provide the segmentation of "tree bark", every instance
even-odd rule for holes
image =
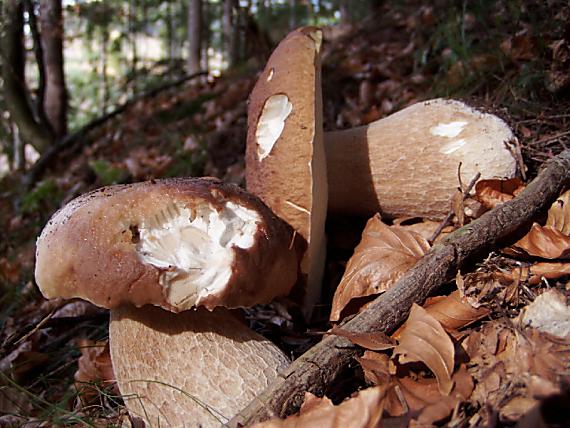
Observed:
[[[223,25],[224,45],[228,66],[231,67],[237,65],[239,54],[239,48],[238,44],[239,40],[239,36],[237,14],[237,10],[239,6],[236,0],[224,0],[223,7],[223,20],[222,27]]]
[[[30,144],[40,153],[44,152],[54,143],[54,137],[48,128],[42,126],[36,121],[28,99],[28,92],[25,81],[25,56],[23,27],[24,23],[23,14],[23,0],[5,0],[2,4],[2,15],[0,35],[0,50],[2,57],[2,74],[4,95],[11,119],[16,125],[24,142]]]
[[[67,94],[65,82],[63,50],[63,38],[64,34],[62,5],[61,0],[40,0],[40,35],[43,53],[43,62],[46,76],[45,87],[45,96],[43,103],[45,115],[56,137],[61,139],[67,132]]]
[[[566,150],[546,164],[546,168],[516,198],[499,206],[468,225],[459,229],[437,244],[392,288],[378,297],[358,315],[342,325],[343,329],[354,332],[364,332],[381,331],[390,334],[406,319],[413,303],[422,304],[430,294],[455,277],[457,270],[469,262],[482,257],[491,250],[509,243],[518,231],[529,226],[536,217],[544,213],[562,192],[570,186],[570,150]],[[285,417],[297,411],[302,403],[305,390],[322,396],[339,372],[349,364],[361,351],[346,338],[329,335],[299,358],[271,385],[230,422],[230,426],[247,425],[273,417]]]
[[[44,106],[46,83],[46,77],[44,63],[44,57],[40,34],[39,26],[37,20],[36,2],[33,0],[24,0],[25,8],[28,15],[28,22],[33,41],[33,49],[38,71],[38,84],[36,92],[36,97],[34,101],[34,111],[36,119],[43,126],[48,126],[53,131],[45,113]]]
[[[297,13],[297,7],[298,1],[296,0],[289,0],[289,8],[290,12],[289,21],[289,28],[291,31],[297,27],[298,26]]]
[[[351,23],[350,11],[349,4],[348,0],[341,0],[340,3],[339,7],[340,17],[340,24],[343,25],[347,25]]]
[[[190,74],[198,72],[201,68],[200,66],[202,42],[202,0],[189,0],[188,7],[188,40],[189,48],[187,66],[187,72]]]

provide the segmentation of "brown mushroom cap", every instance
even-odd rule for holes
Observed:
[[[77,198],[55,214],[46,226],[37,242],[36,267],[36,281],[45,297],[82,298],[102,307],[113,308],[123,304],[143,305],[152,304],[176,312],[196,306],[204,306],[211,309],[217,306],[242,307],[269,301],[276,297],[288,294],[298,277],[297,255],[292,245],[293,230],[277,217],[258,199],[235,186],[213,179],[188,179],[161,180],[103,188]]]
[[[322,107],[320,73],[320,49],[322,34],[316,27],[305,27],[292,32],[281,42],[272,54],[249,97],[247,146],[246,153],[246,177],[247,189],[258,196],[280,217],[289,223],[308,245],[301,267],[307,286],[304,304],[305,314],[309,313],[319,294],[324,266],[325,250],[324,228],[327,206],[327,188],[325,155],[322,140]]]
[[[230,419],[268,386],[289,364],[289,360],[276,346],[238,321],[226,309],[218,308],[211,313],[203,309],[173,314],[151,306],[142,308],[125,307],[111,310],[110,337],[111,354],[115,376],[127,407],[131,415],[141,418],[150,426],[218,427]]]

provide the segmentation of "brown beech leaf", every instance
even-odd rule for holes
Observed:
[[[549,289],[540,295],[530,304],[521,311],[519,318],[522,324],[527,325],[540,331],[562,338],[570,339],[570,306],[566,303],[566,299],[564,295],[555,289]]]
[[[96,342],[86,339],[79,339],[78,346],[81,351],[81,355],[78,361],[78,369],[74,375],[77,389],[81,391],[81,398],[83,402],[88,403],[99,394],[97,389],[90,384],[94,383],[101,382],[105,385],[112,385],[114,393],[119,393],[116,384],[110,354],[108,342]]]
[[[550,226],[544,226],[534,223],[529,233],[513,245],[515,250],[523,251],[526,255],[549,259],[566,259],[570,258],[570,236],[566,235],[557,229]]]
[[[394,341],[383,332],[357,333],[346,330],[334,325],[329,334],[345,337],[355,344],[369,350],[379,351],[394,348],[396,345]]]
[[[428,299],[424,305],[424,309],[432,316],[439,321],[443,328],[449,331],[457,330],[474,322],[488,315],[489,310],[485,308],[475,308],[464,298],[460,296],[459,289],[447,296],[439,296]]]
[[[390,357],[384,353],[369,351],[365,351],[362,357],[356,358],[362,367],[367,384],[375,386],[386,384],[390,381],[391,376],[390,372],[389,363]]]
[[[566,235],[570,235],[570,190],[568,190],[555,201],[551,207],[548,212],[548,217],[546,222],[546,226],[550,226]]]
[[[302,428],[317,427],[340,428],[376,428],[381,420],[383,411],[383,401],[385,397],[385,388],[379,387],[372,387],[359,391],[356,395],[336,406],[327,398],[320,399],[307,392],[305,396],[305,402],[311,401],[307,406],[303,404],[300,413],[284,419],[273,419],[253,425],[253,428]]]
[[[413,304],[410,314],[401,331],[399,339],[399,344],[394,350],[394,355],[399,355],[399,362],[404,364],[410,362],[422,362],[431,370],[437,379],[439,390],[442,394],[449,394],[453,386],[452,376],[454,364],[454,346],[450,338],[438,321],[424,309],[417,304]]]
[[[461,402],[467,400],[470,396],[474,388],[473,380],[467,371],[465,365],[461,365],[453,377],[454,385],[452,392],[448,395],[441,395],[437,389],[431,388],[431,394],[427,394],[419,388],[411,388],[410,385],[402,390],[404,396],[410,408],[413,407],[409,404],[412,402],[411,393],[420,404],[423,399],[425,403],[421,410],[419,416],[410,422],[410,427],[422,427],[431,426],[437,422],[443,421],[450,416],[457,405]],[[427,389],[429,392],[429,385],[427,385]]]
[[[524,189],[525,185],[517,177],[512,179],[490,179],[480,180],[475,187],[475,198],[488,209],[492,209],[496,206],[512,199]]]
[[[408,231],[418,233],[427,240],[429,240],[440,225],[441,222],[438,222],[430,220],[425,220],[414,222],[409,222],[410,218],[403,218],[394,220],[394,224]],[[436,240],[436,242],[450,233],[455,229],[453,226],[446,226],[442,231]]]
[[[556,279],[570,274],[570,263],[542,262],[514,269],[509,272],[495,272],[496,275],[509,280],[516,280],[517,278],[532,285],[538,285],[542,280],[542,278],[551,279]]]
[[[377,214],[369,220],[362,234],[362,238],[348,263],[344,274],[333,298],[330,321],[338,321],[342,311],[352,299],[381,293],[387,290],[429,250],[429,245],[426,239],[416,233],[407,231],[397,226],[390,227],[383,223]]]
[[[484,324],[480,331],[474,331],[461,343],[470,358],[469,372],[476,379],[476,387],[470,400],[498,410],[504,403],[504,398],[517,396],[537,398],[554,393],[560,393],[560,386],[568,381],[568,356],[570,352],[570,340],[547,335],[534,328],[518,329],[512,322],[498,319]]]

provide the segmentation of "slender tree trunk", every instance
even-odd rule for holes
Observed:
[[[189,0],[188,7],[188,40],[189,48],[187,66],[187,72],[190,74],[198,72],[200,69],[200,65],[202,42],[202,0]]]
[[[100,93],[101,113],[103,116],[106,112],[109,102],[109,89],[107,71],[107,49],[109,38],[109,30],[106,25],[102,28],[101,37],[101,53],[100,58],[101,64],[100,63],[101,70],[100,79]]]
[[[209,2],[202,2],[202,37],[201,60],[201,69],[207,72],[209,68],[208,59],[208,52],[212,35],[212,32],[210,26],[210,16],[211,12]]]
[[[129,13],[128,11],[129,28],[131,47],[131,69],[132,93],[135,96],[138,92],[138,78],[137,74],[138,64],[137,37],[138,32],[136,11],[137,9],[137,0],[130,0],[129,3]],[[108,33],[107,38],[108,40]]]
[[[289,8],[290,12],[289,21],[289,26],[290,30],[291,30],[295,29],[298,25],[297,14],[297,0],[289,0]]]
[[[63,38],[64,34],[62,5],[61,0],[40,0],[40,35],[43,54],[43,62],[46,76],[45,87],[45,96],[43,104],[46,117],[56,137],[61,139],[67,132],[67,93],[65,83],[63,49]]]
[[[237,16],[236,12],[238,8],[238,4],[236,0],[224,0],[223,7],[223,20],[222,27],[223,25],[224,45],[228,66],[230,67],[234,66],[238,62],[239,50],[238,42],[239,40],[238,23],[236,17]]]
[[[340,15],[340,24],[345,25],[347,25],[351,23],[350,11],[349,6],[349,1],[347,0],[341,0],[340,3],[339,9]]]
[[[11,119],[16,125],[24,142],[32,145],[38,152],[43,153],[53,144],[54,140],[53,136],[49,129],[42,126],[35,120],[34,115],[28,100],[28,92],[25,81],[25,56],[23,27],[24,23],[23,14],[23,0],[4,0],[1,5],[2,14],[0,34],[0,50],[2,57],[2,74],[4,98],[10,114]]]
[[[14,125],[12,128],[13,152],[13,170],[21,172],[25,170],[26,163],[25,152],[25,144],[20,137],[19,129]]]
[[[46,76],[44,64],[44,57],[39,28],[37,20],[37,13],[36,2],[33,0],[24,0],[25,8],[28,15],[28,21],[33,41],[33,49],[38,71],[38,84],[36,92],[36,97],[34,103],[34,113],[37,121],[43,126],[52,127],[48,120],[45,113],[44,106],[46,83]]]

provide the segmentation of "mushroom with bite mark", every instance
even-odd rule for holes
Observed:
[[[291,32],[274,50],[249,97],[247,146],[246,151],[246,188],[258,196],[280,217],[290,224],[295,230],[298,238],[306,242],[307,246],[301,265],[305,288],[303,302],[303,310],[307,318],[310,314],[313,306],[319,297],[326,253],[325,238],[325,222],[327,206],[327,171],[322,136],[322,109],[320,71],[320,50],[322,38],[322,31],[315,27],[304,27]]]
[[[287,363],[287,359],[279,349],[242,325],[223,308],[183,312],[178,316],[153,307],[135,308],[126,306],[156,305],[175,313],[198,306],[235,308],[270,302],[273,298],[288,294],[298,277],[298,248],[292,242],[294,233],[291,227],[275,216],[260,200],[235,186],[212,179],[170,179],[104,188],[77,198],[54,215],[37,240],[36,281],[45,297],[80,297],[100,306],[112,309],[110,344],[116,377],[123,394],[137,394],[138,399],[126,400],[128,408],[154,425],[160,420],[176,425],[190,420],[198,426],[215,426],[228,419],[270,382]],[[214,379],[224,379],[223,386]]]

